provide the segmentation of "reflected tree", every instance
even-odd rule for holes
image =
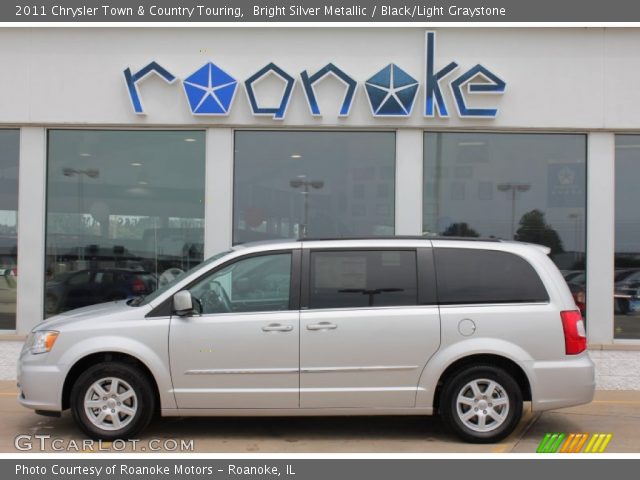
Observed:
[[[546,222],[544,213],[538,209],[534,209],[524,214],[519,221],[519,227],[516,233],[516,240],[531,243],[547,246],[551,249],[551,255],[563,253],[564,249],[562,241],[558,233]]]
[[[465,222],[459,222],[453,223],[441,234],[444,236],[471,237],[480,237],[480,235],[477,231],[472,228]]]

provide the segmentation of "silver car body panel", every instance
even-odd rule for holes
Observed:
[[[176,317],[172,319],[169,346],[172,376],[177,404],[181,409],[200,408],[297,408],[299,396],[299,334],[298,329],[299,315],[297,311],[231,314],[218,314],[184,318]],[[280,332],[265,332],[261,328],[275,323],[290,326],[291,330]]]
[[[440,342],[440,320],[437,306],[400,307],[308,310],[301,311],[300,328],[300,408],[327,408],[362,407],[383,408],[414,407],[420,375],[429,359],[438,349]],[[324,324],[336,326],[329,330],[309,330],[309,326]]]
[[[531,388],[533,409],[542,410],[590,402],[594,392],[594,366],[587,352],[577,355],[565,355],[560,311],[577,309],[561,273],[547,256],[545,248],[514,242],[495,242],[400,238],[379,240],[280,241],[255,243],[234,248],[228,255],[206,265],[178,282],[149,304],[133,308],[122,301],[88,307],[57,316],[38,325],[35,330],[55,330],[61,332],[51,353],[33,355],[27,348],[21,352],[18,368],[19,400],[24,406],[38,410],[61,411],[63,382],[73,366],[88,355],[104,352],[116,352],[133,356],[146,366],[157,383],[162,415],[309,415],[432,414],[434,396],[441,374],[456,361],[473,354],[494,355],[514,361],[525,374]],[[289,249],[326,249],[431,248],[473,248],[506,251],[525,258],[538,273],[550,297],[549,303],[483,305],[423,306],[346,309],[328,309],[212,315],[197,317],[149,317],[145,316],[203,274],[231,260],[250,254]],[[262,326],[274,323],[291,325],[291,330],[263,332]],[[458,326],[462,320],[474,322],[473,334],[464,336]],[[328,323],[337,327],[328,329],[308,326]]]

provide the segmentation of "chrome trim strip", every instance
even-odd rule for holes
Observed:
[[[298,368],[276,368],[270,369],[264,368],[266,369],[214,369],[192,370],[185,371],[185,375],[215,375],[224,374],[222,375],[231,374],[272,374],[293,373],[297,373],[299,372]]]
[[[442,304],[438,305],[441,309],[448,308],[485,307],[519,307],[528,306],[547,305],[551,305],[551,302],[524,302],[516,303],[518,302],[502,303],[481,303],[477,304],[469,303]]]
[[[216,408],[162,409],[162,416],[201,416],[289,416],[328,416],[339,415],[343,416],[364,415],[368,416],[375,415],[432,415],[434,410],[430,407],[360,407],[328,408],[262,408],[258,409],[252,408],[238,408],[234,409]]]
[[[340,312],[365,311],[374,311],[381,310],[379,311],[398,310],[425,309],[434,309],[438,307],[438,303],[432,303],[423,305],[415,304],[411,305],[383,306],[378,306],[352,307],[346,308],[342,307],[338,308],[306,308],[301,311],[308,313]]]
[[[252,369],[213,369],[191,370],[185,371],[185,375],[215,375],[238,374],[271,374],[294,373],[321,373],[344,372],[382,371],[405,371],[417,369],[419,366],[413,366],[406,365],[402,366],[373,366],[351,367],[314,367],[298,369],[294,368]]]
[[[301,368],[300,373],[321,373],[344,372],[352,372],[375,371],[404,371],[417,369],[419,367],[406,365],[404,366],[373,366],[351,367],[321,367]]]

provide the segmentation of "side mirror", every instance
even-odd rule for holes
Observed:
[[[177,316],[186,316],[193,312],[193,302],[191,292],[184,290],[177,293],[173,296],[173,310]]]

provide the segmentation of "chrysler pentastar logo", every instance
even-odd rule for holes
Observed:
[[[209,62],[188,77],[183,81],[183,85],[191,110],[194,115],[227,115],[234,98],[238,81],[211,62]]]
[[[374,116],[406,116],[410,115],[414,104],[419,85],[418,81],[394,64],[390,64],[375,74],[366,81],[365,85],[372,111]]]

